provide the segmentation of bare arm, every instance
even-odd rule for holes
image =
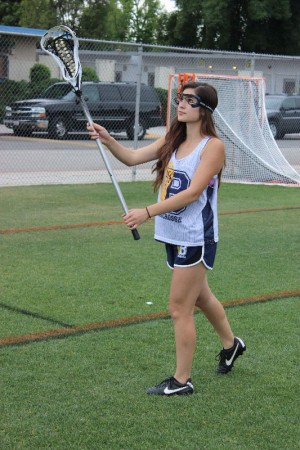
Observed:
[[[192,203],[199,198],[200,195],[209,183],[213,176],[219,173],[224,163],[224,158],[225,152],[223,142],[213,137],[208,143],[203,154],[199,165],[194,175],[190,185],[187,189],[163,201],[148,206],[148,210],[151,217],[179,209]],[[148,219],[148,213],[145,208],[130,210],[128,214],[124,218],[125,223],[131,228],[139,225]]]
[[[124,146],[114,139],[108,132],[105,128],[99,125],[94,123],[92,128],[88,123],[87,128],[90,134],[91,139],[95,140],[95,139],[99,138],[100,140],[110,151],[117,159],[128,166],[133,166],[152,161],[158,158],[158,150],[161,148],[165,141],[165,137],[160,138],[156,141],[144,147],[142,147],[136,150],[132,148],[128,148]]]

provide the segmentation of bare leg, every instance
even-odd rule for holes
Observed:
[[[196,306],[200,308],[203,312],[218,334],[225,349],[231,348],[234,343],[234,337],[225,312],[224,308],[211,291],[209,287],[206,275],[203,281],[202,288],[199,296],[196,302]]]
[[[174,323],[174,328],[176,348],[176,371],[174,376],[179,382],[184,383],[190,377],[196,342],[196,333],[194,321],[194,312],[195,306],[199,307],[213,326],[220,338],[224,348],[231,348],[234,342],[234,337],[222,305],[216,298],[211,291],[208,285],[205,266],[201,263],[195,266],[186,268],[182,268],[174,267],[170,293],[169,311]]]
[[[174,376],[179,382],[184,383],[190,377],[192,365],[196,342],[196,333],[194,321],[194,310],[196,302],[203,289],[203,283],[206,278],[206,268],[202,263],[195,266],[186,268],[174,267],[170,293],[169,311],[174,323],[174,328],[176,348],[176,371]]]

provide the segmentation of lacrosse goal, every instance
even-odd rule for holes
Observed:
[[[265,107],[265,84],[263,78],[187,73],[181,74],[170,74],[169,79],[168,106],[167,111],[167,128],[175,116],[177,106],[174,101],[182,85],[189,81],[199,81],[211,84],[217,89],[219,101],[218,106],[214,113],[215,124],[219,137],[224,140],[226,151],[226,166],[221,177],[226,181],[254,183],[300,184],[300,175],[286,160],[273,137],[269,127]]]

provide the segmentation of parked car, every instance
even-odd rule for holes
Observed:
[[[12,128],[16,136],[30,136],[33,132],[42,131],[47,132],[52,139],[65,139],[69,132],[86,131],[86,120],[81,106],[75,93],[68,83],[62,82],[51,85],[39,98],[17,101],[6,107],[4,123],[8,128]],[[94,121],[101,124],[111,132],[126,132],[129,139],[134,139],[134,132],[136,101],[136,83],[82,82],[82,92]],[[138,138],[142,140],[148,128],[162,125],[161,104],[156,92],[151,86],[141,84]]]
[[[266,110],[270,128],[273,135],[275,139],[279,139],[283,138],[285,134],[296,133],[300,133],[300,95],[266,95],[265,100]]]

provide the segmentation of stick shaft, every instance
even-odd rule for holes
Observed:
[[[118,183],[113,173],[111,166],[104,149],[100,139],[96,138],[98,139],[95,140],[107,171],[110,177],[115,189],[122,207],[125,214],[129,213],[128,212],[128,208]],[[93,127],[93,121],[88,108],[84,99],[80,94],[79,99],[82,107],[86,118],[89,124]],[[139,240],[140,238],[138,231],[136,229],[131,231],[135,240]]]

